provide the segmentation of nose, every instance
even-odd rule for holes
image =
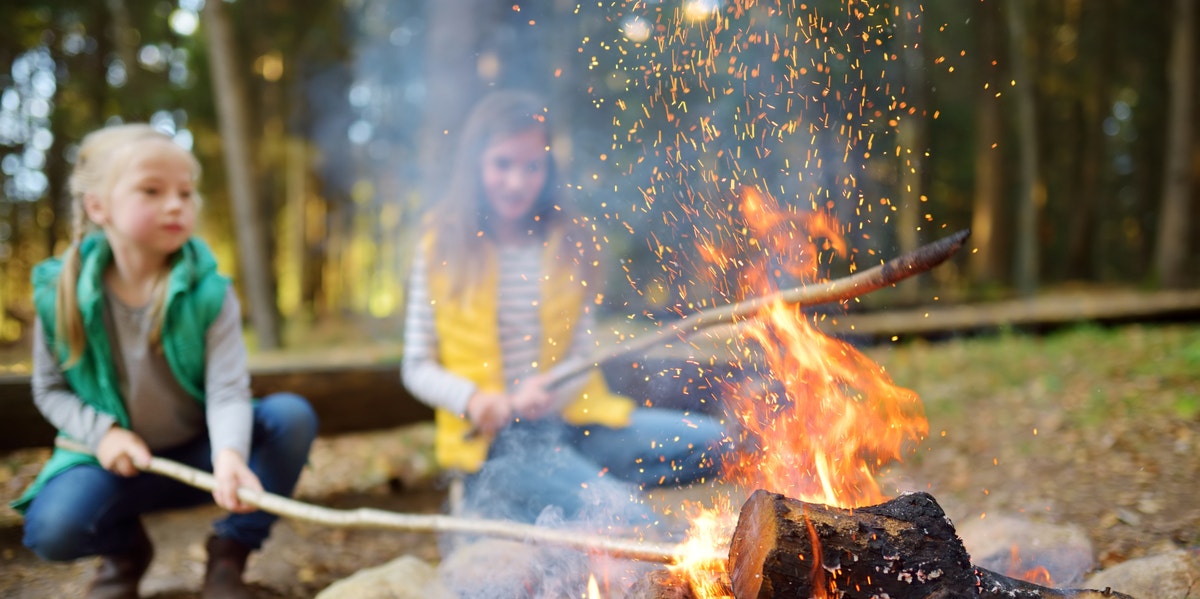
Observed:
[[[520,189],[524,186],[527,176],[528,176],[524,170],[519,168],[513,168],[509,170],[505,179],[506,186],[510,191]]]
[[[168,194],[166,205],[168,210],[173,211],[181,210],[191,202],[191,198],[187,195],[181,192],[172,192]]]

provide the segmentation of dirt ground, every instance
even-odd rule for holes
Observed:
[[[902,385],[918,390],[927,405],[930,436],[900,463],[881,473],[885,493],[924,489],[935,496],[954,522],[1015,515],[1037,522],[1081,526],[1093,546],[1097,568],[1179,547],[1200,547],[1200,501],[1196,497],[1200,453],[1200,329],[1191,325],[1161,328],[1130,327],[1115,331],[1087,330],[1061,337],[919,343],[866,350]],[[337,508],[368,506],[401,512],[439,513],[446,498],[431,469],[429,425],[319,439],[297,495],[301,500]],[[248,576],[267,597],[302,599],[357,571],[409,554],[434,563],[440,558],[433,534],[341,529],[281,519],[265,549],[252,557]],[[196,596],[204,563],[202,545],[209,523],[220,514],[214,507],[159,514],[147,520],[158,553],[141,590],[154,599],[182,599]],[[77,595],[91,575],[94,559],[59,565],[41,562],[21,545],[19,519],[5,507],[0,514],[0,596],[18,599]],[[0,456],[0,483],[6,504],[34,474],[44,450],[25,450]]]

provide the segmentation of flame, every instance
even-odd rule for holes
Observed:
[[[732,536],[735,525],[734,512],[727,502],[723,502],[717,498],[718,505],[708,509],[698,505],[685,506],[691,513],[688,517],[691,526],[687,538],[678,548],[680,559],[670,569],[677,577],[683,579],[698,599],[724,599],[733,597],[729,588],[726,556],[728,541]]]
[[[588,599],[601,599],[601,596],[598,583],[594,575],[590,573],[587,585],[587,595]]]
[[[1047,587],[1052,587],[1054,583],[1053,579],[1046,567],[1040,565],[1028,568],[1024,564],[1017,545],[1013,545],[1011,549],[1009,565],[1005,574],[1006,576]]]
[[[917,393],[895,385],[884,369],[846,342],[825,336],[797,308],[777,302],[739,324],[738,356],[758,355],[759,380],[738,383],[725,394],[728,409],[742,430],[734,457],[725,462],[727,480],[748,489],[766,489],[806,501],[847,508],[881,503],[886,500],[874,476],[884,465],[900,459],[905,444],[923,439],[929,428]],[[777,280],[788,276],[803,284],[819,282],[829,256],[846,256],[846,245],[836,219],[825,213],[782,209],[771,196],[746,186],[741,189],[737,212],[744,222],[730,228],[742,232],[741,241],[731,241],[727,230],[722,242],[704,238],[697,244],[704,259],[729,280],[729,269],[736,269],[737,288],[727,294],[738,299],[769,294],[778,288]],[[711,555],[729,541],[736,512],[714,509],[692,517],[692,529],[678,570],[684,572],[696,598],[728,597],[727,564],[690,560],[687,555]],[[836,584],[822,582],[812,590],[823,595]],[[825,580],[819,563],[814,563],[815,580]]]
[[[848,508],[880,503],[886,499],[874,476],[885,464],[900,459],[905,442],[922,440],[929,430],[919,398],[913,391],[896,386],[883,368],[844,341],[825,336],[796,308],[779,302],[764,308],[759,315],[740,324],[742,352],[760,352],[765,369],[763,379],[734,389],[727,399],[743,430],[740,455],[726,467],[731,480],[748,488],[764,488],[806,501]],[[776,290],[774,272],[785,272],[805,283],[819,282],[822,257],[847,253],[836,219],[824,212],[800,213],[780,209],[771,197],[747,186],[741,193],[741,212],[754,247],[761,247],[764,258],[741,277],[763,293]]]

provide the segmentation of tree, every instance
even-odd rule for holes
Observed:
[[[921,242],[921,236],[924,194],[923,175],[925,171],[924,155],[927,144],[925,109],[926,98],[924,73],[926,66],[922,30],[924,21],[919,3],[914,0],[902,0],[899,4],[900,14],[896,24],[901,44],[901,59],[903,66],[903,108],[906,104],[909,110],[901,110],[896,127],[899,177],[897,195],[899,211],[896,226],[899,253],[905,253],[915,249]],[[899,285],[903,298],[911,302],[917,300],[918,284],[925,278],[917,278]]]
[[[1194,0],[1175,0],[1170,56],[1168,65],[1170,90],[1167,122],[1168,126],[1162,189],[1162,198],[1158,221],[1154,267],[1161,284],[1166,287],[1181,287],[1186,283],[1189,260],[1189,227],[1192,223],[1190,210],[1192,183],[1189,167],[1195,153],[1193,121],[1194,113],[1196,10]]]
[[[1038,210],[1036,194],[1038,181],[1038,162],[1036,117],[1034,103],[1034,81],[1030,66],[1030,59],[1026,46],[1027,40],[1026,17],[1022,0],[1007,0],[1004,5],[1008,30],[1012,75],[1016,83],[1014,121],[1017,150],[1017,217],[1014,279],[1018,292],[1024,296],[1031,296],[1036,290],[1039,281]]]
[[[230,199],[234,211],[236,236],[238,241],[243,288],[249,299],[251,320],[260,349],[274,349],[280,346],[280,338],[274,290],[262,239],[263,226],[255,202],[255,179],[252,146],[248,128],[246,92],[237,65],[241,64],[233,37],[231,24],[222,2],[207,2],[203,14],[209,49],[214,92],[217,98],[219,127],[223,141],[223,155],[227,173]]]
[[[996,284],[1006,279],[1008,256],[1005,250],[1010,246],[1009,229],[1003,208],[1003,153],[997,148],[1002,135],[1002,121],[997,99],[1000,81],[996,66],[1000,52],[1000,45],[996,33],[1000,24],[994,2],[982,2],[975,5],[974,15],[975,29],[978,33],[977,67],[979,74],[975,82],[974,112],[975,116],[974,184],[972,220],[972,243],[979,249],[972,262],[972,277],[976,282]]]

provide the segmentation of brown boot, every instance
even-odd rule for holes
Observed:
[[[139,521],[135,534],[134,544],[129,551],[118,555],[103,555],[95,577],[85,595],[85,599],[138,599],[138,586],[153,557],[153,547],[143,527]]]
[[[207,540],[208,561],[202,594],[202,599],[249,599],[253,597],[251,589],[241,580],[251,548],[235,541],[213,536]]]

